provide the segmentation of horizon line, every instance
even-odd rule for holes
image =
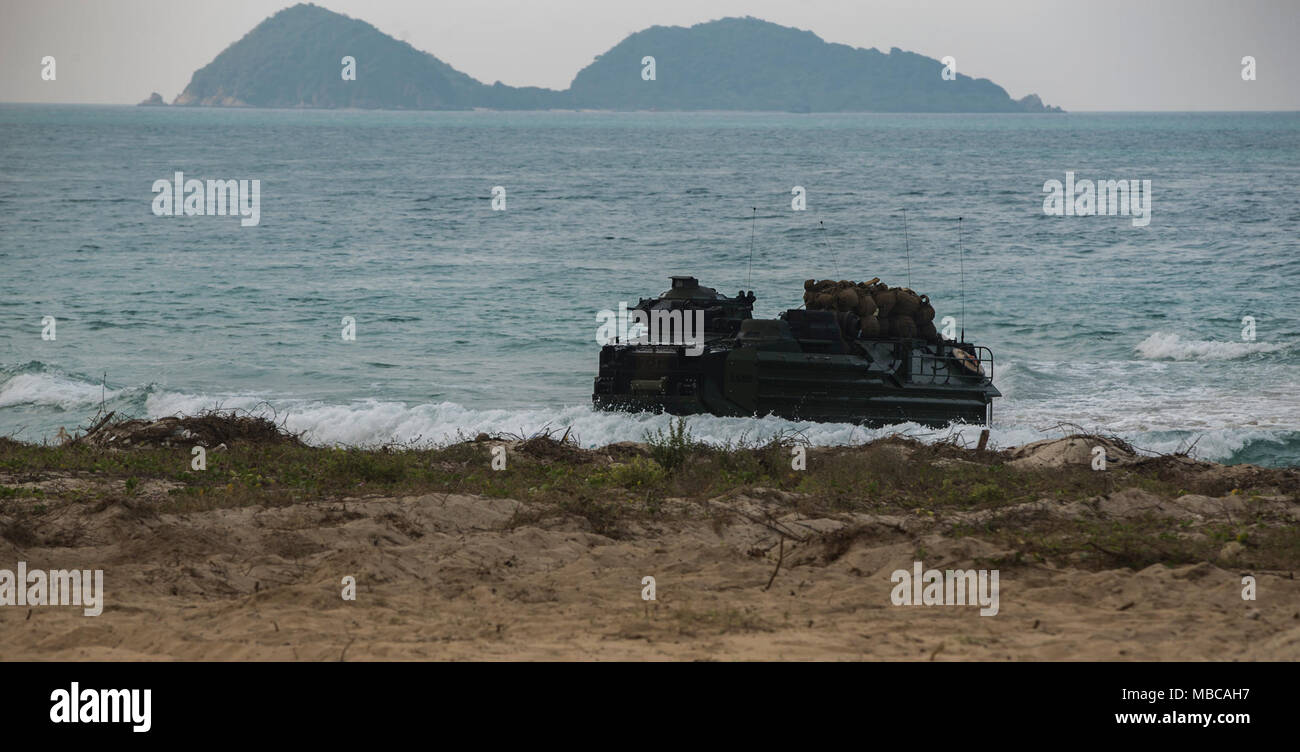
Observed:
[[[1214,108],[1192,109],[1084,109],[1063,110],[1059,112],[937,111],[908,110],[904,111],[863,110],[821,111],[798,113],[782,110],[640,109],[564,108],[513,108],[505,109],[485,107],[457,108],[400,108],[282,107],[200,105],[147,105],[125,102],[53,102],[0,100],[0,105],[88,107],[125,107],[154,109],[310,112],[380,112],[403,113],[428,112],[501,112],[506,113],[529,112],[669,113],[677,114],[700,113],[722,114],[729,113],[815,115],[845,115],[864,114],[897,115],[913,114],[924,115],[1057,115],[1080,114],[1148,114],[1153,113],[1182,114],[1211,113],[1300,113],[1300,108],[1288,109],[1220,109]]]

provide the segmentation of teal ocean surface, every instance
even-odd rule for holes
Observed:
[[[725,293],[754,289],[758,316],[800,305],[804,278],[883,279],[931,295],[941,316],[963,316],[956,219],[963,216],[965,333],[997,358],[993,443],[1004,447],[1081,429],[1120,435],[1142,448],[1231,462],[1300,465],[1300,114],[835,115],[746,113],[363,112],[0,105],[0,434],[38,442],[86,424],[101,407],[140,417],[221,407],[271,411],[314,443],[363,445],[570,426],[585,445],[640,439],[667,417],[592,412],[589,401],[597,357],[596,312],[663,291],[669,274],[690,274]],[[236,216],[154,216],[152,185],[179,171],[188,178],[260,180],[260,222],[244,228]],[[1079,180],[1151,180],[1151,222],[1143,227],[1122,216],[1046,216],[1043,185],[1069,171]],[[689,421],[697,437],[719,441],[797,428],[816,444],[849,443],[896,431],[931,440],[978,429],[884,428],[701,416]],[[791,211],[792,187],[806,189],[807,211]],[[356,341],[339,336],[345,316],[356,318]],[[492,210],[492,187],[505,188],[506,210]],[[44,316],[56,320],[55,339],[42,339]],[[905,254],[901,209],[907,209],[910,255]],[[1242,338],[1245,317],[1254,320],[1254,339]]]

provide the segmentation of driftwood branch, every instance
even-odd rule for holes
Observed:
[[[105,414],[86,431],[86,433],[73,439],[70,443],[78,443],[87,439],[97,433],[115,415],[115,411],[110,411]]]
[[[773,571],[766,586],[762,589],[765,591],[769,590],[778,574],[784,559],[784,535],[780,540],[780,546],[778,560],[776,566]]]

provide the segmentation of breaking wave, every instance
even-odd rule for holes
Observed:
[[[1257,354],[1277,352],[1287,349],[1287,345],[1279,343],[1259,342],[1230,342],[1199,340],[1185,340],[1178,334],[1156,332],[1149,336],[1134,348],[1142,357],[1153,360],[1194,361],[1216,361],[1241,359]]]
[[[120,392],[95,384],[60,375],[36,371],[15,374],[0,387],[0,408],[24,405],[52,407],[64,410],[73,410],[119,397]]]
[[[197,394],[163,388],[155,384],[106,389],[89,379],[56,372],[37,363],[0,374],[0,435],[23,427],[23,441],[52,440],[60,427],[86,426],[102,404],[122,416],[155,418],[178,414],[194,414],[211,408],[240,409],[272,417],[311,444],[325,446],[373,446],[390,443],[439,444],[473,437],[480,432],[529,435],[548,429],[569,430],[585,447],[598,447],[621,441],[643,441],[647,433],[668,428],[671,415],[596,411],[588,404],[477,409],[450,401],[416,404],[379,398],[335,401],[262,393]],[[1300,461],[1300,431],[1287,421],[1265,426],[1235,413],[1205,413],[1192,430],[1172,412],[1164,420],[1117,421],[1098,404],[1095,411],[1078,411],[1075,419],[1084,429],[1117,434],[1144,449],[1166,453],[1184,450],[1194,444],[1197,457],[1222,462],[1291,465]],[[893,434],[904,434],[925,442],[953,439],[974,446],[982,427],[959,425],[938,429],[907,423],[870,429],[847,423],[809,423],[773,417],[729,418],[701,415],[687,420],[694,437],[713,444],[760,443],[778,435],[795,433],[814,446],[858,444]],[[1013,403],[997,407],[989,444],[998,449],[1063,435],[1041,405]],[[1131,402],[1120,399],[1111,408],[1129,410]],[[1023,375],[1032,370],[1028,365],[1017,365]]]

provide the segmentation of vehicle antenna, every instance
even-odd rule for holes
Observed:
[[[907,260],[907,272],[908,288],[911,289],[910,270],[910,248],[908,242],[907,224],[905,207],[902,210],[904,225],[905,248],[905,252]]]
[[[831,256],[835,270],[835,276],[839,278],[838,266],[837,261],[828,241],[826,236],[824,224],[820,219],[819,224],[822,236],[827,249]]]
[[[753,212],[751,220],[751,244],[749,258],[749,270],[747,276],[747,282],[746,287],[747,289],[751,288],[752,278],[752,262],[754,246],[754,236],[756,221],[756,207],[752,207]]]
[[[964,296],[964,250],[962,234],[962,217],[959,216],[959,257],[961,288],[961,315],[962,323],[961,338],[963,342],[965,341],[964,330],[965,317]]]

